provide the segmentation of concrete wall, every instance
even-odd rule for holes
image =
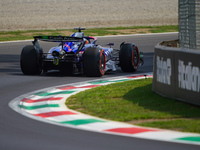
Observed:
[[[163,46],[159,44],[155,47],[154,61],[153,80],[153,85],[152,90],[157,93],[163,96],[176,99],[197,105],[200,105],[200,51],[195,50],[187,49],[176,48]]]

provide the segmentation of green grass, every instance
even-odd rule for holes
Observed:
[[[178,30],[178,26],[176,25],[172,25],[174,26],[141,26],[123,27],[104,28],[89,28],[84,31],[85,35],[96,36],[115,35],[132,34],[149,33],[153,33],[172,32],[177,32]],[[58,30],[37,30],[19,31],[0,31],[0,41],[5,41],[22,40],[31,39],[34,37],[32,36],[41,35],[63,35],[68,36],[72,34],[72,33],[76,31],[72,29],[62,29]]]
[[[176,120],[160,121],[149,122],[143,123],[138,124],[142,126],[158,127],[163,129],[167,129],[166,128],[171,130],[175,130],[189,132],[200,133],[200,119],[176,119]]]
[[[152,28],[151,27],[150,32],[155,33],[169,32],[172,32],[177,31],[178,33],[178,26],[161,26],[158,28]]]
[[[192,131],[200,133],[200,128],[196,128],[200,122],[200,108],[195,106],[178,101],[171,99],[164,98],[158,95],[152,91],[152,79],[146,79],[142,80],[135,80],[112,84],[91,89],[77,94],[67,99],[66,104],[70,109],[74,109],[78,111],[103,118],[117,121],[128,122],[134,122],[142,119],[142,125],[163,128],[167,128],[172,129],[181,128],[175,126],[176,122],[174,121],[183,120],[181,124],[184,126],[179,130],[183,131]],[[164,123],[173,125],[171,127],[165,126],[163,127]],[[185,120],[190,119],[193,125],[189,124]],[[152,123],[156,121],[156,124]],[[151,121],[149,124],[149,119]],[[191,130],[187,129],[192,128]]]

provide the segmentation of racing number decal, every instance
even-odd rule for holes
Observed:
[[[105,59],[105,54],[103,50],[101,50],[100,55],[99,64],[99,68],[102,75],[106,74],[105,73],[106,61],[105,62],[106,57]]]

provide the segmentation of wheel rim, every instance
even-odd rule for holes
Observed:
[[[134,47],[132,51],[132,64],[135,70],[136,68],[137,70],[139,63],[139,54],[137,48]]]
[[[100,54],[99,67],[101,75],[104,75],[105,73],[105,68],[106,64],[105,59],[105,54],[103,50],[102,50]]]

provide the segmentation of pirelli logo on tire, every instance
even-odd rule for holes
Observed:
[[[200,55],[200,51],[196,50],[183,50],[179,48],[166,47],[164,46],[158,45],[155,47],[154,60],[153,82],[152,89],[153,91],[163,96],[176,99],[197,105],[200,105],[200,65],[199,61]]]

